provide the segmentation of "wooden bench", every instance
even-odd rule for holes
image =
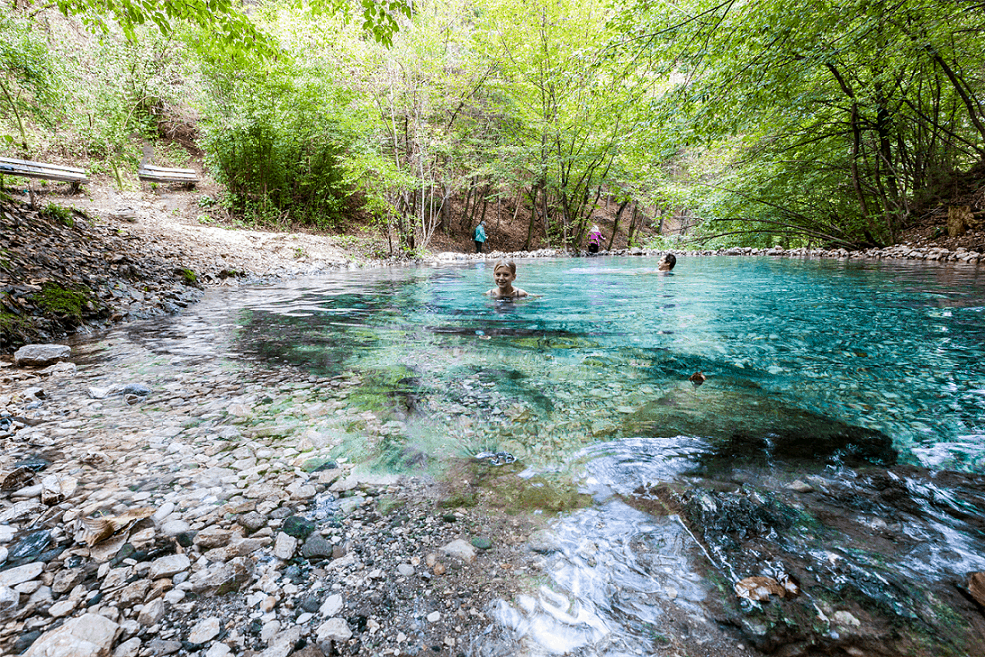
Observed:
[[[67,182],[72,183],[73,189],[77,191],[80,185],[89,181],[85,170],[80,168],[68,167],[37,162],[20,160],[0,157],[0,176],[8,175]]]
[[[193,187],[199,181],[199,177],[196,171],[191,169],[163,168],[150,165],[142,164],[138,170],[138,178],[143,181],[155,183],[182,183]]]

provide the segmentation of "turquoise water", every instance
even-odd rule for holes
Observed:
[[[739,456],[752,435],[751,451],[766,459],[795,460],[802,447],[796,436],[837,436],[805,457],[835,462],[848,455],[875,462],[905,461],[934,468],[979,471],[985,460],[985,270],[906,263],[750,258],[682,258],[673,274],[656,273],[655,261],[627,258],[520,261],[516,284],[536,296],[526,301],[496,302],[481,296],[492,284],[492,263],[368,271],[302,281],[249,293],[227,302],[241,305],[238,349],[267,360],[283,359],[323,374],[358,376],[363,388],[353,401],[376,413],[382,425],[376,457],[398,469],[407,453],[471,454],[504,450],[545,467],[588,445],[621,438],[695,436],[722,446],[725,457]],[[699,370],[708,377],[702,387],[693,386],[687,378]],[[734,427],[742,427],[744,439],[734,445]]]

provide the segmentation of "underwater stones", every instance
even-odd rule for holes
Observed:
[[[797,479],[787,485],[787,489],[800,493],[808,493],[813,492],[814,488],[809,484],[801,480]]]
[[[14,362],[16,366],[21,367],[27,366],[34,367],[44,367],[66,359],[71,356],[71,348],[65,345],[51,344],[30,344],[22,347],[14,353]]]
[[[791,461],[824,461],[854,465],[865,463],[893,465],[898,456],[890,437],[878,431],[851,425],[788,405],[754,388],[744,390],[745,383],[737,381],[735,389],[722,387],[720,378],[718,388],[702,387],[700,393],[684,389],[676,389],[649,403],[627,419],[623,431],[631,435],[671,438],[681,435],[707,437],[712,448],[699,458],[704,469],[709,471],[732,468],[741,463],[768,463],[775,459]]]

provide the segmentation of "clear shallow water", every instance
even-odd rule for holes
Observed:
[[[969,476],[866,467],[903,461],[931,469],[981,473],[985,457],[985,270],[912,264],[685,257],[672,275],[658,274],[648,259],[596,259],[520,262],[517,284],[538,296],[518,303],[494,302],[480,295],[492,285],[492,264],[362,271],[271,286],[210,293],[203,302],[163,324],[133,325],[127,337],[177,369],[215,365],[215,356],[292,364],[345,379],[348,392],[329,415],[306,419],[321,431],[346,436],[339,452],[387,469],[408,470],[486,451],[513,453],[528,485],[515,498],[545,501],[545,510],[570,509],[533,488],[556,483],[560,499],[576,488],[594,499],[592,506],[561,514],[552,524],[552,545],[540,584],[527,595],[500,603],[493,615],[510,637],[476,641],[469,654],[488,656],[517,654],[634,655],[677,646],[683,636],[733,655],[737,641],[711,620],[704,606],[744,576],[771,575],[772,564],[816,575],[802,602],[823,607],[828,584],[848,578],[872,599],[909,619],[922,614],[919,587],[985,569],[985,530],[977,520],[985,506],[979,481]],[[756,499],[755,513],[781,507],[790,515],[825,506],[825,526],[805,516],[773,541],[778,546],[769,564],[750,563],[739,550],[723,549],[718,529],[677,513],[652,513],[634,492],[652,483],[682,482],[715,517]],[[785,487],[799,476],[824,493],[804,501]],[[709,378],[698,388],[687,380],[697,370]]]
[[[591,443],[640,434],[718,436],[732,420],[771,416],[771,424],[800,412],[886,434],[903,460],[933,467],[978,471],[985,462],[985,271],[903,264],[749,258],[684,258],[672,275],[656,274],[651,262],[634,259],[597,259],[520,262],[517,283],[538,297],[523,302],[493,302],[480,295],[491,286],[491,265],[366,271],[225,295],[220,305],[242,325],[234,350],[269,359],[283,359],[325,373],[358,372],[369,386],[365,404],[402,425],[409,439],[426,448],[456,449],[460,453],[505,450],[542,465]],[[694,371],[704,371],[709,380],[698,389],[686,381]]]

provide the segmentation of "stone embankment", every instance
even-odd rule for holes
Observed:
[[[529,561],[520,520],[491,518],[472,509],[437,504],[443,489],[430,479],[360,474],[345,458],[330,458],[340,439],[332,426],[366,426],[376,421],[346,402],[360,382],[353,376],[319,377],[285,367],[263,373],[247,362],[237,369],[206,360],[193,369],[176,369],[153,353],[131,346],[111,354],[111,364],[76,365],[64,360],[66,348],[20,350],[16,365],[0,367],[0,654],[34,657],[156,657],[162,655],[297,657],[418,654],[457,655],[488,621],[484,612],[490,599],[512,595],[501,572],[523,573]]]
[[[985,261],[985,254],[962,247],[952,250],[941,247],[919,247],[904,243],[887,247],[853,251],[842,248],[838,249],[811,249],[805,248],[785,249],[778,247],[768,248],[734,247],[726,249],[693,251],[674,251],[675,253],[692,256],[767,256],[813,258],[887,259],[914,260],[976,264]],[[642,255],[642,253],[633,253],[633,255]]]
[[[181,224],[153,203],[133,199],[128,205],[111,211],[91,208],[85,211],[52,205],[36,211],[14,202],[0,203],[0,353],[10,352],[23,343],[52,341],[72,332],[174,313],[199,299],[205,286],[227,285],[333,271],[354,266],[353,259],[323,238]]]

